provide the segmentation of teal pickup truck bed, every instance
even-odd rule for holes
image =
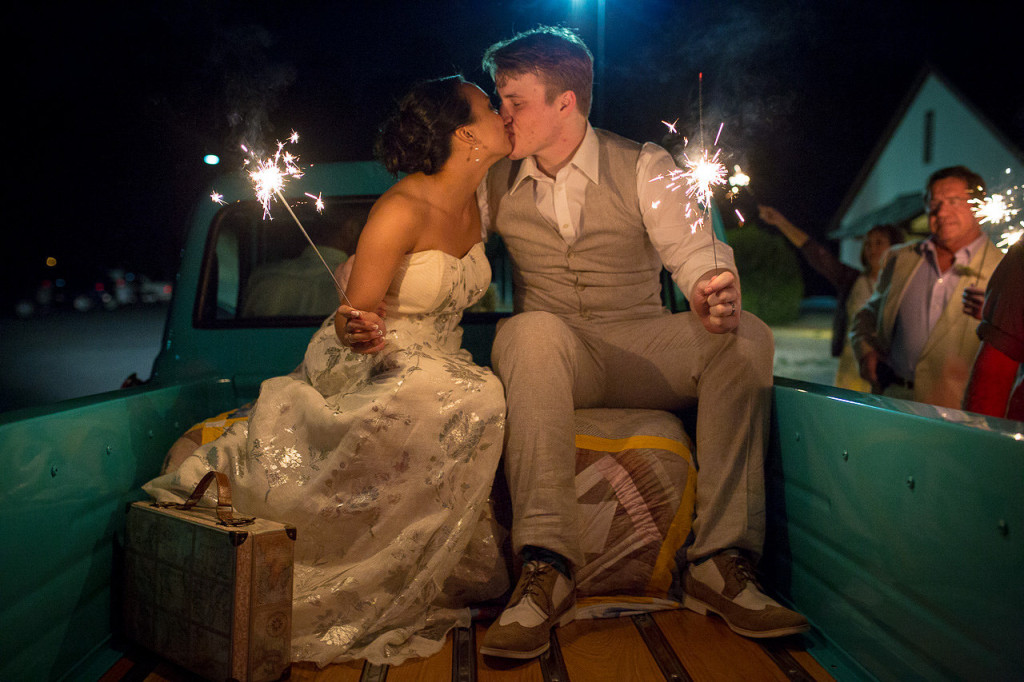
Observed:
[[[768,587],[808,616],[814,627],[812,654],[838,679],[1010,680],[1024,678],[1024,424],[776,378],[767,466],[769,539],[762,567]],[[211,202],[199,207],[186,245],[161,352],[147,385],[44,407],[0,414],[0,538],[0,680],[95,680],[123,654],[115,637],[119,590],[117,549],[126,503],[143,497],[140,485],[157,474],[169,446],[194,423],[256,398],[261,380],[294,369],[316,324],[315,318],[268,326],[231,317],[202,321],[205,279],[209,274],[210,230],[224,210]],[[295,189],[365,197],[378,194],[391,180],[370,164],[325,164],[312,170]],[[496,314],[467,315],[465,344],[485,363]],[[217,187],[230,203],[245,197],[242,183]]]

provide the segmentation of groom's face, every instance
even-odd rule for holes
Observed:
[[[501,99],[500,111],[514,148],[508,158],[515,160],[542,153],[557,140],[561,124],[556,103],[548,101],[545,84],[536,74],[528,73],[519,75],[497,75],[497,92]]]

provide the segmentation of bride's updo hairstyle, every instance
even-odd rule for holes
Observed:
[[[438,172],[451,155],[451,138],[456,129],[472,121],[471,107],[461,88],[466,82],[461,75],[456,75],[422,82],[414,86],[399,103],[397,109],[382,125],[374,150],[376,158],[393,174],[422,172],[428,175]]]

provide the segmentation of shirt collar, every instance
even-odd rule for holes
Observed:
[[[978,250],[984,248],[985,241],[989,238],[983,231],[975,240],[954,252],[955,262],[961,262],[960,256],[963,255],[963,262],[969,262],[978,251]],[[936,247],[934,241],[934,235],[929,235],[929,237],[918,243],[917,248],[919,253],[929,252],[934,256],[936,252]]]
[[[595,184],[599,184],[599,143],[596,133],[588,121],[584,138],[567,165],[573,167]],[[538,168],[534,156],[530,156],[523,159],[512,187],[510,193],[514,192],[527,178],[532,178],[538,181],[552,181]]]
[[[983,232],[977,239],[954,252],[953,266],[956,274],[960,274],[960,269],[968,266],[973,258],[980,250],[984,249],[988,236]],[[938,258],[934,241],[934,236],[931,235],[917,244],[916,248],[921,255],[927,259],[938,273]]]

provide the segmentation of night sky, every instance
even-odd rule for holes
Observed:
[[[65,276],[85,280],[110,267],[121,267],[164,279],[173,275],[190,213],[216,173],[240,168],[239,141],[270,143],[298,130],[300,162],[369,159],[375,130],[394,100],[415,80],[460,72],[490,92],[492,85],[479,67],[479,56],[490,43],[541,23],[577,25],[593,51],[598,49],[595,0],[574,14],[571,0],[396,2],[164,0],[159,2],[51,4],[33,2],[14,11],[9,25],[28,41],[27,48],[8,48],[8,107],[15,121],[7,130],[14,182],[8,197],[3,276],[4,315],[13,296],[28,294],[39,280],[52,274],[42,263],[55,255]],[[607,0],[603,79],[596,85],[594,123],[637,140],[661,140],[664,120],[680,119],[680,130],[695,131],[698,117],[698,73],[703,72],[703,116],[706,130],[725,124],[720,144],[730,163],[742,163],[763,201],[772,203],[810,233],[823,236],[848,189],[922,68],[932,63],[1017,145],[1024,148],[1024,92],[1019,74],[1019,2],[979,3],[987,9],[956,12],[945,2],[817,2]],[[204,153],[217,153],[225,160],[217,170],[201,163]]]

